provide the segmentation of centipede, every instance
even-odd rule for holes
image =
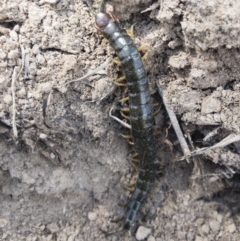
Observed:
[[[158,163],[157,151],[153,125],[154,123],[153,111],[151,101],[151,97],[147,73],[144,67],[140,52],[129,35],[126,30],[122,28],[113,13],[103,11],[104,4],[104,0],[100,4],[98,12],[95,12],[89,1],[85,0],[91,13],[95,16],[95,26],[99,33],[100,33],[107,39],[119,58],[126,79],[128,91],[128,98],[130,113],[131,134],[134,143],[134,147],[140,160],[138,176],[135,188],[130,198],[126,208],[123,224],[123,228],[127,230],[132,228],[138,216],[139,211],[146,200],[156,178],[156,175]]]

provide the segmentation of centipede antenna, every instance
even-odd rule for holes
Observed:
[[[99,11],[100,12],[104,11],[103,10],[103,8],[105,1],[105,0],[102,0],[100,4]]]
[[[87,4],[90,11],[93,15],[96,15],[96,13],[93,8],[89,1],[87,0],[84,1],[87,3]],[[101,4],[102,4],[102,3],[101,2]]]

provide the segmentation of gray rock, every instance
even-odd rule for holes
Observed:
[[[205,98],[204,99],[202,103],[201,113],[203,114],[216,113],[220,111],[221,109],[221,102],[218,100],[210,96],[209,96]]]
[[[236,231],[236,227],[234,223],[231,224],[227,226],[227,231],[230,233],[234,233]]]
[[[146,228],[142,226],[140,226],[137,231],[136,235],[136,239],[139,240],[143,240],[148,237],[151,232],[151,229],[150,228]]]
[[[215,220],[211,220],[209,224],[210,224],[210,227],[212,231],[216,232],[220,230],[220,223],[219,222]]]

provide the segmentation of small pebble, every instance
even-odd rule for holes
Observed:
[[[38,63],[41,64],[45,63],[45,59],[43,55],[39,54],[37,54],[36,58]]]
[[[67,240],[68,241],[74,241],[75,239],[75,235],[73,234],[69,236]]]
[[[181,240],[186,240],[186,232],[180,231],[178,231],[177,234],[178,239]]]
[[[223,216],[220,214],[218,214],[217,217],[218,222],[222,223],[223,219]]]
[[[40,230],[42,231],[45,230],[45,225],[41,225],[43,226],[40,226]]]
[[[18,35],[13,29],[12,32],[11,30],[9,34],[10,36],[14,41],[18,41]]]
[[[36,55],[40,54],[40,50],[39,47],[40,49],[39,45],[35,44],[32,48],[32,52],[35,56]]]
[[[0,59],[5,59],[7,55],[0,49]]]
[[[0,76],[0,89],[4,89],[7,85],[8,81],[7,80],[4,76]]]
[[[48,82],[44,83],[39,84],[38,89],[41,93],[49,93],[52,89],[52,83]]]
[[[8,235],[9,234],[5,233],[2,235],[2,239],[6,239]]]
[[[150,235],[147,240],[148,241],[156,241],[156,239],[151,235]]]
[[[212,231],[216,231],[215,232],[220,230],[220,223],[219,222],[215,220],[211,220],[210,223],[210,227]]]
[[[52,233],[57,233],[59,230],[59,228],[57,224],[55,223],[51,223],[47,225],[47,227],[50,231]]]
[[[193,231],[192,230],[189,230],[188,234],[187,232],[187,240],[189,241],[193,241],[194,240],[194,236],[195,236]]]
[[[216,237],[219,238],[221,238],[223,235],[223,231],[221,230]]]
[[[210,96],[205,98],[204,98],[202,102],[201,113],[203,114],[216,113],[220,112],[221,108],[221,102],[217,99],[214,98]]]
[[[54,235],[51,234],[47,236],[47,241],[51,241],[52,240],[52,236]]]
[[[200,236],[196,236],[195,241],[204,241],[204,239]]]
[[[16,59],[17,58],[19,53],[17,49],[13,49],[15,50],[11,50],[8,54],[8,58],[11,59]]]
[[[47,137],[47,135],[43,133],[40,133],[39,137],[42,139],[46,139]]]
[[[31,238],[33,239],[30,241],[37,241],[39,239],[37,238],[39,237],[35,236]]]
[[[8,94],[6,94],[3,99],[3,101],[7,104],[11,104],[12,102],[12,96]]]
[[[15,25],[13,29],[15,32],[19,32],[20,28],[19,25]]]
[[[187,58],[187,54],[183,52],[180,53],[180,54],[173,56],[170,57],[169,61],[169,65],[174,68],[179,69],[185,68],[188,64],[189,65],[188,59]]]
[[[236,227],[234,223],[231,224],[227,226],[227,231],[230,233],[234,233],[236,231]]]
[[[92,221],[96,220],[97,216],[97,213],[93,212],[89,212],[88,214],[88,218],[91,222]]]
[[[150,228],[146,228],[142,226],[140,226],[137,231],[136,235],[136,239],[139,240],[143,240],[148,237],[148,236],[151,232],[151,229]]]
[[[3,218],[0,218],[0,228],[1,228],[5,227],[8,223],[8,220]]]
[[[22,87],[17,93],[17,94],[19,98],[24,97],[25,97],[26,93],[26,91],[24,87]]]
[[[203,224],[205,225],[202,225],[202,230],[204,234],[208,234],[209,233],[209,229],[210,229],[208,225],[207,224]]]
[[[39,5],[45,4],[46,3],[51,4],[55,4],[60,0],[41,0],[40,2],[39,0]]]
[[[50,156],[51,159],[54,159],[55,157],[54,153],[51,153]]]

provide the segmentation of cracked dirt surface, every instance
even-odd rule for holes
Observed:
[[[107,67],[86,79],[69,84],[67,82],[81,77],[100,66],[106,59],[114,57],[114,51],[97,33],[94,27],[94,19],[83,0],[43,0],[39,1],[15,0],[2,0],[0,4],[0,186],[0,240],[27,240],[31,241],[44,240],[66,240],[70,241],[95,240],[140,240],[157,241],[186,240],[190,241],[225,240],[239,240],[239,189],[240,151],[238,141],[226,147],[212,150],[202,156],[195,157],[188,162],[179,160],[183,154],[163,106],[155,117],[156,123],[161,129],[161,134],[157,139],[159,147],[159,156],[165,167],[164,175],[159,177],[145,205],[132,234],[120,231],[108,236],[98,229],[109,230],[121,229],[121,222],[113,223],[109,221],[124,215],[124,206],[130,193],[122,187],[136,179],[136,173],[127,159],[132,149],[120,135],[128,133],[126,129],[109,117],[109,110],[114,105],[118,109],[113,113],[119,117],[119,99],[123,97],[124,88],[116,88],[114,81],[121,76],[121,68],[110,62]],[[239,134],[240,113],[239,108],[240,92],[240,21],[240,3],[234,0],[178,0],[157,2],[137,0],[132,1],[112,0],[106,6],[108,10],[112,10],[119,19],[124,28],[129,28],[135,23],[135,44],[149,46],[149,56],[147,68],[149,79],[153,82],[159,80],[166,88],[166,95],[172,108],[176,114],[184,133],[190,135],[195,149],[216,144],[231,133]],[[217,132],[210,138],[203,140],[213,129]],[[12,130],[14,115],[16,123],[16,133]],[[159,96],[155,93],[154,100],[161,103]],[[93,7],[98,8],[99,1],[94,1]],[[29,65],[21,70],[23,61]],[[150,6],[151,10],[141,13]],[[13,85],[14,72],[16,77]]]

